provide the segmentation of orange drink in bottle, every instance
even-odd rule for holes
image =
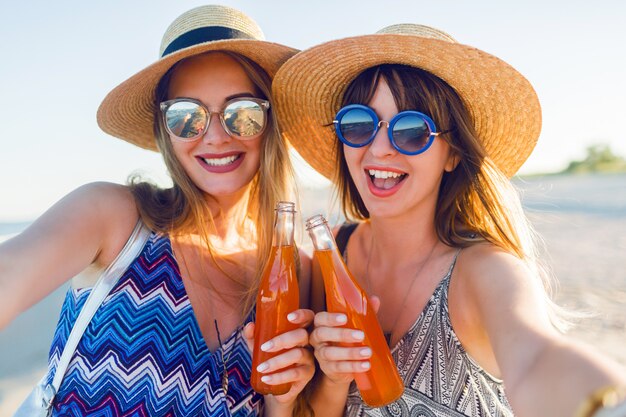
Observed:
[[[399,398],[404,390],[404,386],[390,352],[388,345],[374,311],[365,292],[350,273],[342,259],[333,236],[323,216],[319,215],[307,220],[307,228],[315,248],[315,258],[319,263],[324,282],[327,311],[337,313],[344,313],[348,319],[346,324],[342,327],[358,329],[364,332],[365,336],[363,343],[371,348],[370,369],[366,372],[353,374],[355,381],[363,399],[367,404],[373,407],[381,407]],[[355,344],[344,344],[349,347]]]
[[[296,272],[295,258],[297,252],[294,246],[294,203],[280,201],[277,205],[274,226],[273,244],[269,259],[260,282],[256,302],[256,308],[254,342],[252,366],[251,383],[254,390],[264,395],[269,394],[278,395],[288,393],[292,383],[277,385],[269,385],[260,380],[264,374],[260,373],[256,370],[258,365],[282,352],[264,352],[259,348],[267,341],[280,334],[299,327],[287,320],[287,315],[299,308],[299,290]]]

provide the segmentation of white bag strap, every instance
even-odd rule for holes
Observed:
[[[45,398],[44,401],[51,405],[64,377],[71,359],[80,340],[86,328],[99,307],[123,274],[128,268],[132,262],[141,252],[151,233],[149,229],[139,220],[127,242],[116,258],[104,271],[92,289],[72,329],[58,363],[52,383],[45,387],[44,390],[50,398]]]

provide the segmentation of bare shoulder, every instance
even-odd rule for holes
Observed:
[[[128,188],[120,185],[105,183],[93,183],[82,186],[71,192],[56,203],[20,234],[0,244],[0,284],[3,294],[11,294],[11,299],[7,300],[6,315],[0,310],[0,326],[14,315],[35,303],[89,266],[99,267],[108,265],[122,249],[137,221],[138,215],[132,194]],[[0,297],[0,305],[5,301]]]
[[[462,277],[461,281],[470,288],[480,292],[487,290],[510,289],[520,286],[525,287],[529,285],[533,286],[538,280],[525,262],[514,254],[489,243],[480,243],[464,249],[461,253],[456,268],[457,275]]]
[[[76,200],[73,208],[84,215],[84,225],[96,233],[101,239],[100,250],[96,262],[103,265],[108,265],[117,255],[124,245],[131,233],[138,219],[138,212],[134,198],[128,186],[105,182],[93,182],[80,187],[69,195],[75,194]]]
[[[44,219],[52,213],[65,210],[70,210],[80,216],[76,220],[80,221],[84,220],[83,216],[87,219],[92,220],[97,217],[101,217],[103,221],[108,217],[115,217],[112,213],[118,213],[123,215],[136,212],[136,208],[132,194],[129,188],[123,185],[105,182],[93,182],[81,186],[72,191],[60,200],[39,219]]]
[[[94,182],[83,185],[72,192],[67,196],[74,196],[78,199],[84,200],[101,205],[107,206],[111,209],[117,209],[126,210],[130,209],[135,210],[134,203],[134,199],[128,186],[106,182]]]
[[[69,251],[76,245],[83,245],[95,251],[92,263],[107,265],[112,261],[122,248],[136,223],[138,218],[137,208],[132,194],[129,188],[123,185],[104,182],[94,182],[79,187],[64,197],[33,223],[27,232],[31,232],[34,238],[41,240],[56,241]]]
[[[466,311],[466,318],[484,326],[488,333],[492,333],[497,329],[513,328],[517,326],[525,326],[533,322],[533,327],[551,331],[549,307],[547,302],[548,298],[540,278],[526,262],[514,254],[489,243],[480,243],[464,249],[459,256],[453,279],[454,288],[450,291],[456,293],[454,301],[461,303]]]
[[[84,187],[84,192],[92,199],[100,205],[100,209],[105,213],[111,213],[115,211],[118,215],[127,216],[132,215],[137,213],[137,209],[134,197],[129,187],[125,185],[103,182],[96,182],[87,184],[78,190],[82,190]]]
[[[463,249],[459,256],[464,258],[463,264],[468,267],[469,270],[473,270],[493,267],[503,262],[506,263],[514,263],[520,259],[510,252],[488,242],[481,242]]]
[[[530,357],[549,340],[556,340],[557,334],[551,323],[548,299],[540,278],[526,262],[514,254],[489,243],[479,243],[462,250],[457,260],[449,291],[449,306],[450,316],[457,335],[467,350],[482,366],[494,375],[505,376],[515,374],[520,363],[528,363]]]

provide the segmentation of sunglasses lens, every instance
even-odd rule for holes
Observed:
[[[345,142],[350,145],[362,146],[369,141],[375,129],[375,123],[371,115],[363,109],[353,109],[348,111],[344,114],[339,122],[339,129],[344,141]]]
[[[392,135],[398,148],[410,153],[417,153],[429,145],[431,133],[429,126],[423,118],[417,115],[410,114],[403,116],[397,120],[393,127]]]
[[[263,131],[266,123],[266,113],[262,105],[254,101],[248,100],[239,100],[228,105],[224,110],[223,118],[227,129],[234,135],[242,137],[249,137],[257,135]]]
[[[181,139],[191,139],[196,137],[204,131],[208,120],[208,116],[204,109],[195,102],[179,101],[168,107],[165,113],[165,121],[170,132],[177,137]]]

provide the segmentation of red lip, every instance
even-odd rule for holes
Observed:
[[[245,153],[233,151],[219,154],[213,154],[205,153],[207,154],[196,155],[196,158],[202,167],[207,171],[213,173],[225,173],[233,171],[239,167],[242,163],[245,157]],[[237,159],[231,163],[224,165],[216,166],[207,164],[204,160],[205,159],[223,158],[233,155],[238,155]]]
[[[404,178],[391,188],[387,189],[382,189],[375,186],[369,174],[369,170],[378,170],[398,173],[401,174],[408,175],[406,172],[396,169],[388,167],[374,166],[366,166],[364,169],[364,173],[366,177],[367,182],[370,193],[376,197],[384,198],[392,195],[396,193],[402,186],[406,177]]]

